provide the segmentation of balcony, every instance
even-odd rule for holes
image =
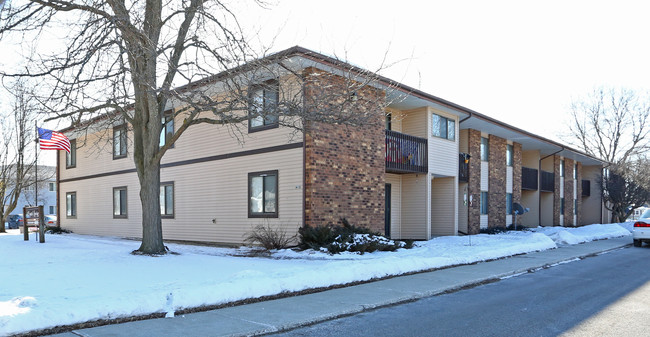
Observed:
[[[583,180],[581,181],[582,185],[582,189],[581,196],[584,197],[589,197],[590,195],[590,180]]]
[[[427,139],[404,134],[390,130],[385,130],[386,134],[386,138],[385,142],[386,148],[385,160],[386,164],[386,172],[402,174],[405,173],[428,173],[428,144]]]
[[[540,191],[543,192],[554,192],[555,183],[554,174],[555,173],[551,172],[541,171],[541,182]]]
[[[529,168],[525,167],[522,167],[522,190],[530,190],[534,191],[538,189],[538,170],[536,169]]]
[[[458,178],[460,182],[469,182],[469,155],[465,153],[460,153],[459,156],[459,169]]]

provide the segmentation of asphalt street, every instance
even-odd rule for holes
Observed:
[[[559,336],[646,336],[650,334],[647,316],[650,311],[650,247],[645,246],[641,248],[625,248],[577,261],[567,263],[449,294],[425,298],[410,303],[382,308],[282,333],[277,336]]]

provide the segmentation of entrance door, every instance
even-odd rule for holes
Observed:
[[[390,239],[391,217],[391,184],[385,184],[385,236]]]

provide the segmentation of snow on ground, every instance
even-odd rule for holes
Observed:
[[[4,335],[100,319],[108,319],[176,310],[184,308],[218,304],[244,299],[365,280],[416,271],[481,261],[530,252],[556,248],[556,242],[581,242],[630,234],[618,225],[594,225],[580,228],[540,228],[530,232],[511,232],[495,235],[478,235],[458,237],[441,237],[425,242],[417,242],[413,249],[360,255],[351,253],[332,256],[322,252],[312,251],[299,252],[284,250],[274,252],[270,258],[231,256],[243,252],[236,249],[170,244],[169,249],[180,254],[158,257],[134,256],[129,253],[140,246],[138,242],[113,238],[73,235],[47,235],[45,244],[38,244],[32,235],[27,243],[17,231],[0,235],[0,334]]]

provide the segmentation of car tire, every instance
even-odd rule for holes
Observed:
[[[642,242],[643,241],[639,240],[634,239],[633,241],[633,245],[636,247],[640,247],[642,246]]]

